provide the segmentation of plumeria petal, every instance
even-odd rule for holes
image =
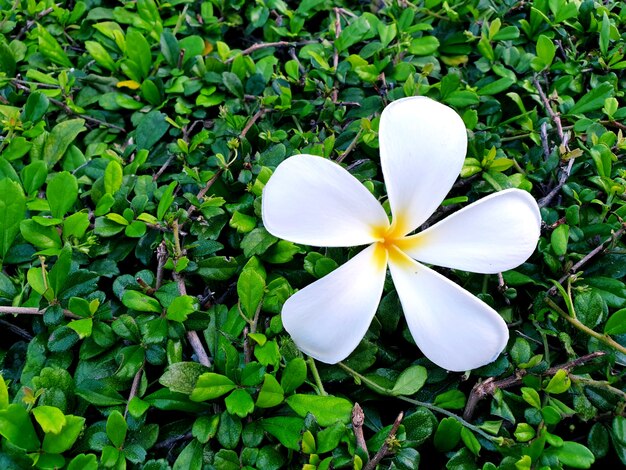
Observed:
[[[492,362],[504,348],[508,339],[508,329],[502,318],[491,308],[468,292],[436,272],[414,261],[399,251],[390,255],[389,264],[392,277],[401,302],[410,331],[417,345],[425,356],[440,367],[453,371],[464,371],[473,369]]]
[[[449,191],[461,171],[467,147],[467,137],[465,125],[457,113],[450,108],[425,97],[412,97],[394,101],[383,110],[379,128],[380,158],[394,221],[399,227],[394,231],[400,235],[405,235],[418,227],[433,213]]]
[[[466,207],[424,231],[400,241],[398,245],[407,254],[417,260],[430,264],[480,273],[495,273],[511,269],[523,263],[535,250],[540,235],[541,217],[535,199],[525,191],[514,189],[509,189],[488,196]]]
[[[377,309],[382,293],[385,278],[387,255],[385,250],[375,244],[370,246],[331,273],[299,291],[289,298],[285,303],[282,310],[282,320],[285,328],[300,349],[305,353],[322,362],[333,364],[345,358],[356,348],[366,332]]]
[[[262,204],[262,216],[265,227],[271,234],[290,241],[308,245],[334,247],[349,247],[373,242],[377,238],[373,229],[377,227],[385,227],[389,225],[388,219],[382,207],[372,194],[354,176],[337,164],[321,157],[309,155],[297,155],[287,159],[280,164],[264,188]]]

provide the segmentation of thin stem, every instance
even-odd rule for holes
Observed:
[[[623,235],[626,230],[625,226],[622,227],[616,231],[606,240],[595,248],[579,261],[570,268],[568,273],[559,279],[559,284],[563,284],[567,280],[590,260],[597,255],[606,249],[608,245],[619,239]],[[548,294],[552,295],[556,294],[557,288],[554,286],[548,290]]]
[[[618,343],[608,336],[595,331],[585,325],[576,318],[574,318],[558,306],[553,300],[547,297],[544,300],[548,305],[573,326],[579,330],[597,339],[604,344],[626,355],[626,347],[625,347]]]
[[[363,131],[361,127],[354,138],[346,149],[336,160],[337,163],[341,163],[354,149],[358,143],[359,140]]]
[[[460,422],[463,426],[491,441],[496,443],[500,443],[501,439],[490,435],[478,427],[468,422],[461,417],[449,411],[432,404],[412,399],[402,395],[398,395],[396,398],[414,405],[424,407],[432,411],[455,419]],[[393,396],[390,390],[383,387],[347,366],[339,361],[338,365],[353,377],[361,381],[373,390],[384,395]]]
[[[618,396],[622,399],[626,401],[626,392],[619,389],[610,385],[608,381],[599,381],[584,377],[571,374],[569,376],[572,381],[582,385],[601,389]]]
[[[292,43],[285,41],[277,41],[279,42],[258,43],[254,44],[246,49],[243,50],[238,54],[243,56],[248,55],[260,49],[272,47],[290,46]],[[237,56],[237,54],[225,60],[225,63],[229,63],[233,61]]]
[[[22,314],[31,315],[42,315],[45,313],[45,309],[41,310],[35,307],[22,307],[4,306],[0,306],[0,314],[9,314],[18,315]],[[70,311],[64,309],[63,312],[64,316],[71,318],[79,319],[82,318],[74,314]]]
[[[318,394],[322,396],[328,396],[324,388],[316,366],[313,358],[309,356],[307,360],[308,365],[313,377],[318,390]]]
[[[355,403],[352,412],[352,422],[353,430],[355,437],[357,447],[361,449],[368,456],[368,451],[366,442],[364,436],[363,429],[363,425],[365,420],[365,416],[363,411],[361,407],[358,403]]]

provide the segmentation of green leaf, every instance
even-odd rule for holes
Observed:
[[[17,183],[7,178],[0,179],[0,220],[3,220],[0,224],[0,255],[4,258],[20,230],[20,222],[24,219],[26,208],[26,200],[21,186]]]
[[[30,195],[39,189],[45,182],[48,174],[48,169],[46,163],[40,160],[36,160],[31,163],[22,169],[21,173],[21,177],[25,192]]]
[[[199,376],[195,386],[191,394],[190,399],[196,402],[210,400],[221,396],[236,388],[235,383],[227,377],[216,373],[208,372]]]
[[[244,94],[244,90],[241,81],[237,75],[231,72],[222,72],[222,82],[227,89],[234,95],[239,98],[243,98]]]
[[[239,267],[236,259],[231,257],[218,256],[214,256],[198,262],[198,267],[197,274],[202,277],[206,281],[222,281],[227,280],[233,276],[238,271]]]
[[[46,95],[38,91],[33,91],[28,97],[22,115],[22,120],[26,121],[30,121],[34,123],[39,122],[46,112],[49,106],[49,100]]]
[[[163,137],[169,128],[169,124],[166,119],[166,115],[158,111],[151,111],[141,119],[136,129],[136,140],[138,149],[150,149]]]
[[[9,405],[9,399],[7,386],[5,381],[2,375],[0,375],[0,410],[2,410],[6,409]]]
[[[39,406],[33,409],[33,414],[36,420],[39,424],[44,432],[45,433],[51,433],[58,434],[66,423],[66,419],[65,416],[61,410],[52,406]]]
[[[47,137],[43,149],[43,159],[47,164],[50,169],[64,156],[69,146],[76,140],[78,135],[86,129],[84,126],[85,120],[78,118],[64,121],[55,126]]]
[[[289,394],[293,392],[301,385],[305,382],[307,375],[307,368],[306,361],[300,357],[296,357],[287,363],[281,377],[281,386],[284,391],[284,393]]]
[[[240,233],[248,233],[256,227],[257,221],[255,217],[251,216],[235,211],[232,216],[229,222],[229,226],[235,229]]]
[[[106,434],[116,448],[121,449],[125,442],[128,426],[124,418],[120,412],[116,410],[113,410],[107,419],[106,426]]]
[[[422,388],[427,378],[427,372],[425,368],[421,366],[411,366],[404,370],[398,378],[392,390],[392,394],[395,396],[402,395],[412,395]]]
[[[67,470],[98,470],[98,464],[96,455],[92,454],[79,454],[73,458],[68,465]]]
[[[60,248],[62,244],[61,239],[55,227],[48,226],[46,227],[40,225],[32,219],[23,220],[20,224],[20,231],[25,240],[40,249],[47,249]]]
[[[206,443],[210,438],[214,437],[217,433],[219,421],[219,415],[214,415],[210,417],[206,416],[202,416],[196,419],[193,424],[192,429],[192,435],[202,443]]]
[[[626,333],[626,307],[625,309],[621,309],[613,313],[609,318],[605,325],[604,330],[604,334],[615,335],[622,334]]]
[[[161,35],[160,41],[161,51],[166,60],[171,67],[177,67],[180,55],[180,48],[177,40],[175,36],[168,30],[164,30]]]
[[[243,270],[239,277],[237,284],[237,291],[241,308],[247,318],[252,319],[261,303],[264,294],[265,286],[265,279],[254,268],[249,268]]]
[[[434,444],[436,449],[441,452],[447,452],[453,449],[459,443],[461,436],[461,430],[462,426],[460,422],[454,418],[450,417],[447,417],[442,419],[438,426],[434,436]]]
[[[280,443],[289,449],[296,451],[300,451],[300,447],[301,431],[304,425],[304,421],[302,418],[292,417],[272,417],[261,420],[261,425],[265,431],[280,441]]]
[[[23,406],[16,404],[10,404],[7,408],[0,410],[0,435],[4,437],[8,441],[15,446],[28,451],[34,451],[40,448],[40,443],[28,413]]]
[[[270,234],[265,228],[259,227],[246,234],[241,242],[241,247],[243,250],[245,258],[248,258],[254,255],[262,255],[272,245],[278,241],[278,238]]]
[[[196,305],[196,301],[193,297],[186,295],[175,298],[167,308],[167,312],[166,317],[170,320],[182,322],[186,320],[188,315],[192,313],[196,310],[195,303]]]
[[[11,48],[2,37],[0,40],[0,73],[4,73],[7,77],[12,77],[15,75],[16,63],[15,57],[13,52]]]
[[[203,365],[195,362],[178,362],[168,366],[168,367],[159,380],[161,384],[167,387],[172,391],[187,394],[191,394],[196,384],[198,379],[203,373],[207,372],[207,368]]]
[[[105,170],[104,179],[104,184],[106,193],[110,194],[114,194],[121,187],[123,179],[123,170],[121,165],[115,160],[111,160],[107,166]]]
[[[122,303],[127,307],[134,310],[145,312],[162,313],[162,307],[157,300],[141,292],[132,290],[126,290],[122,298]]]
[[[369,34],[372,32],[372,26],[365,15],[363,15],[355,20],[342,30],[340,36],[335,40],[334,44],[338,51],[343,51],[365,38]]]
[[[134,29],[130,29],[126,35],[126,54],[131,61],[137,66],[140,76],[131,76],[130,78],[140,82],[148,76],[152,63],[152,56],[148,42],[142,33]]]
[[[73,67],[66,53],[56,40],[42,25],[38,24],[37,26],[38,40],[39,48],[43,55],[56,64],[66,67]]]
[[[299,394],[294,394],[286,399],[287,404],[301,417],[305,417],[309,413],[314,415],[318,423],[322,426],[329,426],[338,421],[345,423],[349,422],[352,411],[352,404],[347,400],[343,398],[331,396],[323,396]]]
[[[440,43],[438,39],[434,36],[424,36],[412,40],[407,50],[412,54],[421,56],[425,56],[433,54],[438,50]]]
[[[536,390],[529,387],[522,387],[521,390],[522,398],[529,404],[533,407],[537,409],[541,409],[541,400],[539,395]]]
[[[178,182],[172,181],[164,191],[159,202],[157,210],[157,219],[162,220],[164,215],[168,211],[174,200],[174,196],[173,195]]]
[[[466,447],[476,456],[478,456],[481,449],[481,445],[475,435],[468,428],[464,427],[461,430],[461,438]]]
[[[592,88],[580,98],[568,112],[571,115],[582,114],[602,108],[606,99],[613,96],[614,90],[613,85],[607,82],[603,82],[597,86]]]
[[[203,446],[198,441],[194,439],[186,445],[184,449],[181,451],[173,465],[173,470],[201,470],[203,463]]]
[[[447,409],[460,409],[464,408],[466,400],[464,393],[459,390],[452,389],[445,392],[437,395],[435,399],[434,404],[442,408]]]
[[[56,218],[61,218],[72,208],[78,197],[78,183],[75,176],[66,171],[55,174],[49,181],[46,190],[46,197],[49,203],[52,216]]]
[[[571,381],[568,374],[566,370],[560,369],[550,380],[548,384],[545,388],[545,392],[553,394],[558,394],[566,392],[571,386]]]
[[[81,339],[91,336],[93,328],[93,319],[89,318],[86,318],[78,320],[74,320],[66,326],[76,332]]]
[[[107,51],[100,43],[93,41],[85,41],[85,47],[86,49],[96,62],[99,65],[109,70],[109,71],[116,72],[117,67],[115,62]]]
[[[263,408],[268,408],[279,405],[284,400],[284,392],[281,386],[275,378],[275,377],[270,374],[265,374],[264,381],[256,401],[256,406]]]
[[[589,469],[595,461],[595,457],[589,449],[583,445],[576,442],[568,441],[564,441],[562,447],[553,447],[550,449],[563,465],[573,468],[580,469]]]
[[[254,401],[248,392],[243,389],[235,389],[225,400],[225,404],[229,413],[239,416],[240,418],[244,418],[254,410]]]
[[[553,43],[551,39],[541,34],[537,40],[536,50],[537,56],[541,61],[543,66],[542,68],[549,68],[555,56],[556,48]]]
[[[121,396],[118,392],[109,385],[101,381],[90,380],[90,381],[81,382],[77,387],[76,394],[95,406],[114,406],[126,403],[125,398]]]
[[[551,243],[554,253],[558,256],[562,256],[566,254],[567,250],[569,234],[569,226],[566,224],[561,224],[552,232],[551,237]]]
[[[46,433],[43,441],[42,448],[45,452],[59,454],[67,451],[73,446],[83,429],[86,419],[82,417],[71,415],[66,415],[65,418],[66,421],[59,433]]]

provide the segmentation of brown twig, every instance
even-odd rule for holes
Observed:
[[[162,441],[155,444],[154,447],[156,449],[168,448],[172,447],[179,441],[185,440],[189,440],[193,438],[192,431],[187,433],[178,435],[170,437]]]
[[[262,108],[258,110],[246,124],[246,125],[240,134],[240,139],[243,139],[247,134],[252,127],[256,122],[259,119],[265,114],[268,110]]]
[[[211,187],[223,172],[223,168],[219,168],[211,178],[207,182],[203,188],[199,191],[196,197],[200,201],[206,194]],[[198,209],[192,204],[187,211],[188,218]]]
[[[334,25],[335,33],[335,39],[337,40],[341,33],[341,25],[340,8],[334,7],[335,19]],[[338,65],[339,61],[339,52],[336,46],[336,41],[334,41],[333,65],[333,69],[337,72]],[[333,103],[336,103],[338,99],[338,88],[336,80],[332,92],[331,98]]]
[[[4,320],[0,319],[0,325],[4,328],[29,341],[32,340],[33,336],[30,333],[23,329],[11,323]]]
[[[77,113],[73,110],[65,103],[61,101],[49,97],[48,100],[55,105],[63,109],[66,113],[70,115],[77,116],[89,122],[107,127],[118,130],[124,133],[126,133],[125,129],[119,126],[100,120],[84,114]],[[21,81],[13,81],[15,87],[25,92],[30,94],[32,92],[29,87],[22,84]]]
[[[191,330],[187,332],[187,338],[198,359],[198,362],[208,367],[211,367],[211,363],[207,353],[196,331]],[[172,224],[174,239],[174,255],[175,259],[180,258],[183,254],[180,241],[178,220],[174,220]],[[174,271],[172,275],[178,286],[179,294],[183,296],[187,295],[186,286],[184,281],[184,277],[175,271]]]
[[[163,173],[174,159],[176,155],[171,155],[166,161],[153,176],[153,181],[157,181],[158,179]]]
[[[293,44],[286,41],[277,41],[279,42],[257,43],[239,52],[239,55],[248,55],[256,51],[264,48],[275,47],[280,47],[289,46]],[[233,61],[237,56],[237,54],[225,60],[225,63],[229,63]]]
[[[595,248],[579,261],[572,266],[565,275],[561,277],[558,281],[561,285],[565,282],[583,267],[588,262],[594,257],[605,250],[611,244],[620,238],[626,230],[626,226],[623,226],[616,231],[606,240]],[[556,294],[558,288],[554,286],[548,290],[548,295],[552,296]]]
[[[402,421],[403,417],[403,413],[401,411],[400,413],[394,422],[391,429],[385,442],[374,456],[363,468],[363,470],[374,470],[380,461],[387,455],[393,451],[395,444],[396,434],[399,427]]]
[[[515,374],[504,379],[496,380],[492,377],[478,383],[473,387],[467,402],[463,415],[463,419],[470,421],[474,411],[479,401],[489,395],[493,395],[497,389],[504,389],[520,385],[522,384],[523,377],[529,373],[526,369],[520,369],[515,372]],[[550,368],[541,374],[543,376],[550,376],[554,375],[560,370],[564,370],[569,371],[592,360],[605,355],[606,353],[602,351],[597,351],[567,362]]]
[[[361,127],[354,138],[346,149],[336,160],[337,163],[341,163],[354,149],[357,145],[363,131]]]
[[[537,90],[546,110],[555,124],[556,126],[558,135],[561,143],[564,143],[565,139],[561,122],[559,114],[555,113],[536,76],[533,79],[533,83]]]
[[[355,403],[352,412],[351,420],[356,441],[357,448],[361,449],[368,458],[369,460],[367,445],[364,437],[363,428],[365,417],[364,413],[362,409],[358,403]]]
[[[129,405],[131,401],[137,394],[138,389],[140,383],[144,365],[143,363],[135,375],[132,383],[124,414],[124,418],[126,418],[129,409]]]
[[[33,307],[22,307],[4,306],[0,306],[0,314],[9,314],[18,315],[22,314],[29,315],[44,315],[45,309],[41,310],[37,308]],[[78,319],[83,318],[73,314],[71,311],[63,309],[63,315],[69,318]]]
[[[566,182],[569,177],[574,162],[574,158],[571,158],[567,166],[560,175],[559,180],[556,186],[544,197],[537,202],[540,208],[546,207],[559,192]]]
[[[155,289],[157,290],[161,287],[163,280],[164,267],[168,258],[168,254],[166,246],[164,240],[157,246],[157,271],[156,276]]]

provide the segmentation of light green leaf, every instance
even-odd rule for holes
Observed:
[[[40,406],[33,409],[33,415],[45,433],[51,433],[58,434],[66,423],[66,419],[65,416],[61,410],[52,406]]]
[[[208,372],[201,375],[198,379],[190,397],[191,401],[204,401],[216,398],[223,395],[236,388],[235,383],[227,377],[223,375],[215,373]]]
[[[115,160],[110,161],[105,170],[104,179],[104,184],[106,193],[113,194],[121,187],[123,179],[123,171],[122,166]]]
[[[40,448],[40,443],[28,413],[24,407],[18,404],[10,404],[7,408],[0,410],[0,435],[4,437],[8,441],[15,446],[28,451],[34,451]]]
[[[60,454],[70,449],[75,443],[83,428],[85,422],[85,418],[72,415],[65,415],[66,422],[58,434],[48,433],[44,436],[42,447],[43,451],[53,454]]]
[[[122,303],[127,307],[134,310],[145,312],[161,313],[162,307],[156,299],[138,291],[130,290],[126,290],[122,299]]]
[[[76,139],[79,134],[85,130],[84,123],[84,119],[77,118],[64,121],[55,126],[47,137],[43,149],[43,159],[51,169],[63,156],[68,148]]]
[[[284,400],[284,392],[281,386],[275,378],[275,377],[270,374],[265,374],[264,381],[256,401],[256,406],[263,408],[267,408],[279,405]]]
[[[3,259],[20,230],[20,222],[24,219],[26,208],[26,199],[20,185],[8,178],[4,178],[0,180],[0,219],[3,223],[0,223],[0,254]]]
[[[318,423],[322,426],[329,426],[338,421],[345,423],[349,422],[352,410],[352,404],[347,400],[341,397],[298,394],[294,394],[286,399],[287,404],[301,417],[305,417],[309,413],[314,415]]]
[[[120,412],[114,409],[109,416],[106,423],[106,433],[110,440],[116,448],[121,448],[125,442],[128,426],[124,418]]]
[[[38,24],[37,26],[38,40],[39,48],[43,55],[56,64],[66,67],[73,67],[66,53],[56,40],[42,25]]]
[[[49,181],[46,190],[46,197],[49,203],[52,216],[56,218],[61,218],[72,208],[78,197],[78,183],[75,176],[66,171],[55,174]]]
[[[396,381],[391,393],[396,396],[399,395],[412,395],[421,389],[427,378],[427,372],[425,368],[421,366],[411,366],[403,371]]]
[[[175,298],[170,304],[167,308],[167,312],[166,317],[170,320],[181,322],[185,321],[188,315],[196,310],[195,306],[196,302],[194,298],[188,295],[184,295]]]

